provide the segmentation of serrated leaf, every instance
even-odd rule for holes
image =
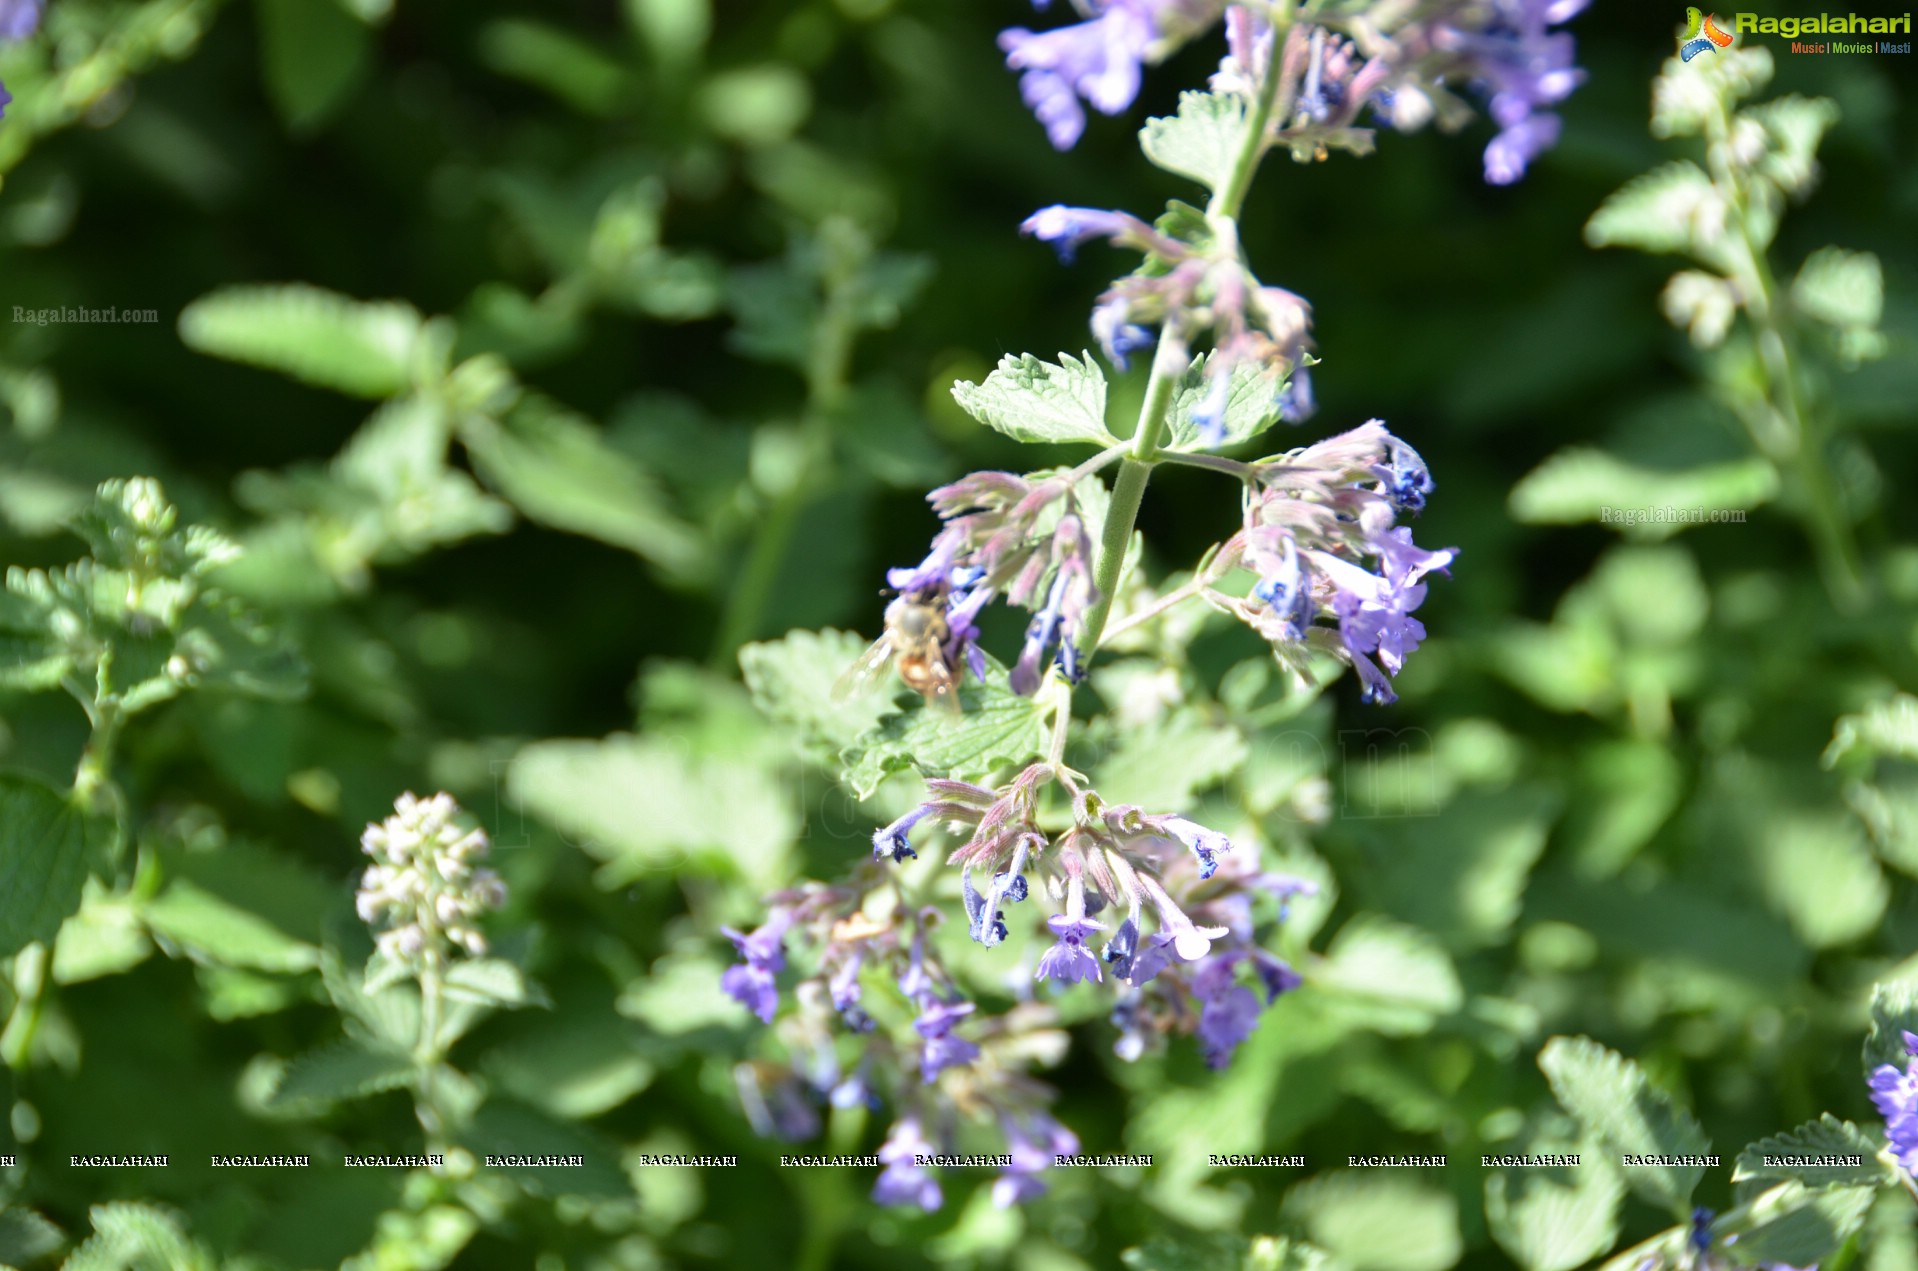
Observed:
[[[1181,378],[1168,411],[1170,423],[1169,449],[1185,451],[1228,447],[1261,434],[1279,419],[1279,395],[1287,379],[1265,363],[1243,361],[1233,366],[1223,412],[1224,424],[1222,438],[1210,445],[1200,445],[1200,426],[1194,415],[1213,392],[1206,374],[1217,355],[1209,353],[1193,361]]]
[[[65,795],[37,777],[21,773],[0,773],[0,956],[10,956],[32,942],[52,942],[66,919],[78,910],[89,867],[90,849],[102,846],[110,835],[108,829],[84,815]]]
[[[1722,1215],[1714,1229],[1737,1239],[1730,1247],[1741,1264],[1807,1267],[1823,1262],[1860,1228],[1877,1190],[1876,1186],[1808,1189],[1797,1183],[1783,1183],[1746,1205]]]
[[[996,768],[1026,762],[1044,745],[1045,708],[1034,698],[1017,696],[995,679],[983,685],[970,683],[959,689],[960,714],[925,706],[889,718],[868,738],[842,754],[843,778],[861,800],[869,797],[890,773],[916,768],[928,774],[965,779],[984,776]]]
[[[1117,445],[1105,422],[1107,386],[1103,375],[1089,353],[1077,359],[1062,353],[1058,364],[1047,363],[1031,355],[1006,356],[982,384],[958,381],[951,392],[960,406],[979,421],[1019,441],[1037,443],[1086,442],[1101,446]]]
[[[1833,1186],[1875,1186],[1889,1180],[1889,1173],[1876,1156],[1880,1145],[1855,1125],[1827,1113],[1790,1131],[1756,1141],[1738,1156],[1733,1176],[1734,1182],[1758,1181],[1770,1183],[1792,1181],[1811,1188]],[[1836,1157],[1855,1156],[1861,1159],[1858,1165],[1770,1164],[1765,1158]]]
[[[1589,447],[1569,447],[1554,454],[1515,485],[1507,500],[1514,519],[1531,524],[1567,524],[1593,522],[1610,525],[1630,539],[1659,540],[1704,522],[1625,520],[1626,514],[1640,509],[1669,507],[1698,510],[1708,516],[1713,511],[1748,511],[1770,501],[1780,488],[1777,470],[1767,461],[1758,457],[1682,470],[1651,469],[1628,463]]]
[[[179,657],[195,688],[224,689],[262,699],[285,702],[303,699],[309,687],[309,668],[291,639],[282,631],[269,625],[238,602],[210,594],[201,596],[187,612],[181,632],[171,651]]]
[[[1528,1271],[1570,1271],[1611,1248],[1618,1235],[1618,1213],[1626,1188],[1617,1165],[1597,1153],[1595,1143],[1587,1142],[1579,1148],[1566,1147],[1562,1151],[1577,1151],[1581,1159],[1577,1167],[1517,1168],[1493,1172],[1486,1177],[1486,1216],[1491,1233],[1498,1244]],[[1535,1144],[1528,1151],[1557,1153],[1562,1148]]]
[[[52,972],[55,984],[73,984],[124,972],[144,961],[153,951],[139,920],[137,909],[123,897],[111,896],[96,879],[89,879],[84,887],[82,904],[76,914],[62,926],[54,947]]]
[[[538,743],[522,749],[508,773],[508,789],[515,802],[570,837],[577,847],[607,864],[601,882],[620,887],[646,872],[682,866],[688,856],[735,873],[762,890],[785,883],[789,856],[802,825],[790,791],[762,767],[685,753],[665,738],[616,735],[599,742],[558,740]]]
[[[1869,760],[1887,756],[1918,760],[1918,697],[1901,693],[1884,702],[1874,703],[1861,712],[1842,717],[1837,722],[1833,738],[1823,755],[1823,765],[1828,769],[1856,759]]]
[[[1310,1240],[1356,1271],[1444,1271],[1455,1264],[1463,1251],[1455,1200],[1444,1190],[1417,1182],[1394,1171],[1375,1172],[1337,1171],[1323,1174],[1291,1190],[1284,1203],[1284,1212],[1301,1223]]]
[[[156,936],[184,950],[193,959],[220,965],[286,973],[313,969],[319,965],[319,949],[282,932],[270,922],[187,881],[176,879],[157,897],[141,906],[140,914],[148,929]]]
[[[531,1191],[546,1195],[573,1195],[615,1199],[629,1199],[633,1192],[615,1151],[596,1135],[579,1126],[560,1121],[533,1107],[511,1099],[491,1099],[478,1110],[463,1138],[476,1155],[535,1157],[543,1156],[578,1157],[579,1165],[497,1164],[492,1167]]]
[[[61,1271],[215,1271],[216,1261],[187,1237],[184,1224],[172,1211],[144,1203],[117,1202],[93,1206],[88,1213],[95,1233],[69,1255]]]
[[[1195,1232],[1171,1236],[1156,1236],[1140,1246],[1124,1250],[1119,1261],[1129,1271],[1219,1271],[1243,1266],[1250,1247],[1245,1238],[1236,1234],[1220,1232],[1203,1233]]]
[[[283,373],[308,383],[365,398],[393,397],[410,386],[428,333],[424,320],[412,306],[396,302],[359,302],[306,284],[237,286],[212,293],[189,304],[178,319],[182,341],[199,352]]]
[[[1145,725],[1123,729],[1112,752],[1097,763],[1095,786],[1109,801],[1163,809],[1189,809],[1196,795],[1233,775],[1245,761],[1250,750],[1243,734],[1234,728],[1211,725],[1200,711],[1185,707]]]
[[[1918,984],[1910,981],[1893,981],[1874,985],[1870,1005],[1871,1026],[1864,1045],[1863,1060],[1867,1078],[1878,1067],[1889,1064],[1904,1071],[1910,1058],[1903,1039],[1904,1031],[1918,1033]]]
[[[1242,145],[1248,122],[1248,106],[1243,96],[1231,93],[1182,91],[1176,116],[1149,118],[1138,135],[1144,155],[1158,167],[1216,190],[1229,176]]]
[[[828,629],[819,632],[795,630],[778,640],[745,645],[738,658],[755,706],[770,718],[794,729],[809,746],[835,754],[872,730],[884,716],[896,711],[888,694],[877,692],[839,694],[835,687],[868,647],[868,641],[852,633]]]
[[[677,573],[690,572],[704,556],[698,533],[671,512],[657,483],[637,463],[605,442],[599,431],[584,419],[536,396],[527,396],[503,423],[477,415],[463,422],[460,435],[482,476],[529,518],[541,524],[622,547]]]
[[[1465,997],[1452,960],[1432,937],[1417,929],[1376,915],[1359,915],[1342,927],[1312,978],[1312,985],[1342,1011],[1357,1013],[1370,1027],[1392,1035],[1412,1035],[1428,1031],[1436,1018],[1459,1010]]]
[[[266,1104],[272,1108],[301,1103],[332,1103],[356,1099],[400,1087],[411,1081],[415,1070],[412,1058],[401,1052],[376,1049],[350,1041],[340,1041],[299,1056],[287,1065]]]
[[[1727,213],[1724,201],[1703,169],[1688,161],[1675,161],[1641,175],[1607,198],[1585,227],[1586,241],[1593,247],[1622,246],[1657,253],[1696,251],[1719,236]]]
[[[1758,163],[1758,171],[1779,186],[1785,193],[1799,193],[1810,187],[1817,175],[1816,153],[1824,135],[1841,117],[1836,103],[1824,98],[1805,98],[1794,94],[1779,97],[1741,112],[1742,116],[1757,121],[1765,130],[1769,143]]]
[[[1831,245],[1812,253],[1802,265],[1792,285],[1792,301],[1800,312],[1838,328],[1876,329],[1882,317],[1884,297],[1882,270],[1878,258],[1870,252],[1851,252]]]
[[[1538,1060],[1560,1104],[1611,1150],[1622,1155],[1708,1156],[1710,1143],[1696,1121],[1664,1093],[1652,1087],[1638,1065],[1588,1038],[1554,1037],[1541,1052]],[[1656,1165],[1625,1169],[1627,1181],[1641,1196],[1675,1214],[1687,1214],[1690,1197],[1704,1171],[1699,1165]]]

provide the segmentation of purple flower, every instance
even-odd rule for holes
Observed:
[[[1329,553],[1313,550],[1309,552],[1314,568],[1329,580],[1336,589],[1331,606],[1340,623],[1341,638],[1356,667],[1359,659],[1375,652],[1387,670],[1396,676],[1405,657],[1416,649],[1426,634],[1422,623],[1409,615],[1423,601],[1426,589],[1423,583],[1410,582],[1409,572],[1396,579],[1372,574]]]
[[[1141,987],[1150,981],[1172,962],[1174,951],[1174,936],[1161,930],[1146,938],[1143,946],[1131,960],[1128,982],[1135,987]]]
[[[1048,924],[1059,940],[1040,958],[1035,979],[1072,983],[1083,981],[1099,982],[1102,978],[1098,958],[1085,947],[1085,940],[1093,931],[1103,930],[1103,924],[1065,915],[1054,915],[1048,919]]]
[[[932,806],[925,803],[887,826],[875,832],[872,838],[875,860],[882,860],[889,857],[895,864],[907,859],[916,858],[917,854],[909,843],[908,832],[931,812]]]
[[[1277,396],[1277,404],[1280,416],[1286,422],[1292,424],[1302,423],[1316,412],[1316,406],[1309,369],[1299,364],[1291,371]]]
[[[1113,966],[1115,977],[1121,980],[1129,980],[1133,969],[1133,960],[1137,951],[1139,929],[1136,916],[1128,915],[1102,950],[1102,958]]]
[[[1094,238],[1107,238],[1115,244],[1127,244],[1143,249],[1156,240],[1155,232],[1141,220],[1127,213],[1095,209],[1053,205],[1037,211],[1021,223],[1020,231],[1052,246],[1062,262],[1070,263],[1081,245]]]
[[[13,97],[5,88],[4,84],[0,84],[0,120],[5,119],[5,108],[13,101]]]
[[[1417,451],[1405,442],[1387,433],[1385,437],[1387,448],[1387,462],[1374,468],[1382,483],[1378,492],[1390,501],[1397,510],[1418,514],[1423,508],[1427,498],[1435,488],[1429,469]]]
[[[1130,354],[1153,347],[1157,337],[1146,327],[1130,321],[1131,307],[1124,296],[1113,295],[1101,300],[1094,309],[1090,323],[1091,329],[1108,359],[1117,370],[1124,371],[1130,369]]]
[[[1208,880],[1216,873],[1218,856],[1231,851],[1232,845],[1228,837],[1178,815],[1162,819],[1161,826],[1163,831],[1193,851],[1199,863],[1201,880]]]
[[[1261,985],[1265,992],[1265,1005],[1270,1006],[1282,995],[1299,987],[1303,982],[1301,976],[1285,961],[1262,950],[1255,949],[1250,951],[1250,958]]]
[[[1890,1147],[1901,1167],[1908,1173],[1918,1173],[1918,1064],[1914,1064],[1912,1057],[1918,1057],[1918,1036],[1906,1030],[1903,1037],[1908,1058],[1903,1072],[1893,1064],[1881,1065],[1870,1074],[1869,1085],[1873,1102],[1885,1120]]]
[[[998,41],[1010,69],[1022,72],[1021,93],[1057,150],[1070,149],[1083,133],[1086,120],[1079,98],[1108,116],[1125,110],[1136,97],[1141,81],[1141,65],[1156,33],[1152,0],[1107,0],[1100,12],[1087,21],[1039,34],[1018,27],[1001,32]]]
[[[1462,55],[1466,73],[1476,78],[1489,98],[1489,113],[1502,130],[1488,146],[1484,156],[1486,181],[1506,185],[1522,177],[1529,162],[1558,138],[1559,118],[1543,109],[1567,98],[1584,77],[1573,64],[1574,44],[1571,35],[1547,30],[1582,11],[1588,0],[1495,0],[1489,22],[1479,31],[1443,26],[1433,32],[1434,45]]]
[[[945,1002],[934,999],[922,1004],[921,1014],[915,1021],[915,1027],[925,1041],[921,1057],[922,1081],[930,1085],[945,1068],[969,1063],[979,1055],[979,1049],[974,1043],[952,1035],[952,1029],[976,1008],[968,1001]]]
[[[40,23],[44,0],[0,0],[0,41],[20,41],[31,37],[36,31]]]
[[[928,1212],[936,1211],[942,1204],[942,1194],[937,1181],[929,1171],[918,1164],[918,1157],[935,1155],[935,1148],[925,1137],[916,1119],[905,1118],[895,1124],[877,1154],[884,1167],[873,1191],[873,1199],[881,1205],[915,1205]]]
[[[1203,1003],[1197,1035],[1208,1065],[1216,1069],[1226,1067],[1235,1048],[1249,1037],[1257,1023],[1261,1007],[1256,995],[1233,981],[1234,958],[1220,957],[1198,973],[1193,987]]]
[[[969,932],[973,939],[989,948],[997,945],[1007,937],[1008,929],[1002,916],[997,913],[996,905],[971,884],[969,868],[962,871],[962,900],[968,916]]]
[[[805,1088],[790,1070],[774,1066],[745,1063],[735,1066],[735,1082],[743,1111],[755,1132],[762,1137],[794,1142],[812,1138],[819,1131],[819,1117],[807,1097]]]
[[[1005,1208],[1037,1198],[1045,1192],[1045,1187],[1038,1177],[1054,1165],[1056,1156],[1077,1156],[1081,1147],[1074,1134],[1047,1115],[1040,1113],[1032,1116],[1030,1125],[1023,1129],[1010,1122],[1006,1123],[1006,1137],[1010,1164],[994,1183],[993,1200],[998,1207]]]
[[[748,935],[727,927],[720,928],[734,943],[744,962],[728,969],[721,977],[721,990],[769,1024],[777,1010],[776,974],[784,968],[782,936],[792,923],[788,910],[776,908],[769,913],[766,923]]]

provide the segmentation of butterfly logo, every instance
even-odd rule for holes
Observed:
[[[1714,47],[1725,48],[1732,43],[1733,36],[1716,25],[1715,14],[1702,14],[1697,7],[1687,7],[1687,29],[1681,39],[1679,51],[1682,61],[1688,62],[1701,53],[1711,51]]]

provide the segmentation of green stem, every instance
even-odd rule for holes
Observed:
[[[438,1074],[444,1056],[439,1043],[443,1011],[443,972],[438,954],[429,953],[421,969],[419,981],[421,996],[420,1028],[414,1055],[416,1070],[416,1115],[422,1128],[428,1154],[440,1153],[446,1150],[447,1119],[439,1101]]]
[[[0,1041],[0,1058],[12,1071],[23,1072],[29,1064],[33,1041],[44,1010],[45,990],[50,971],[51,951],[46,944],[37,942],[28,945],[17,954],[13,963],[13,976],[17,1002]]]
[[[1822,419],[1802,400],[1791,348],[1777,303],[1778,287],[1764,246],[1753,239],[1745,182],[1728,159],[1732,121],[1722,101],[1708,117],[1708,148],[1717,181],[1729,194],[1743,257],[1739,280],[1754,327],[1765,379],[1765,394],[1785,423],[1791,445],[1783,453],[1747,422],[1755,443],[1764,455],[1787,467],[1798,479],[1804,503],[1800,514],[1817,554],[1826,589],[1836,607],[1847,614],[1862,611],[1869,598],[1851,526],[1825,456],[1827,438]]]
[[[124,715],[116,698],[110,696],[96,699],[89,713],[93,726],[73,778],[72,796],[77,804],[88,811],[97,813],[108,810],[101,805],[117,801],[115,788],[111,781],[111,767]]]
[[[1080,637],[1087,663],[1098,647],[1117,592],[1141,501],[1153,466],[1162,459],[1159,448],[1174,387],[1186,370],[1187,349],[1179,313],[1168,315],[1157,346],[1144,399],[1130,449],[1114,485],[1104,527],[1094,583],[1098,593]],[[1269,144],[1268,127],[1282,100],[1292,94],[1283,60],[1295,12],[1293,0],[1285,0],[1272,8],[1273,50],[1231,169],[1208,205],[1208,217],[1221,241],[1237,252],[1237,217]]]

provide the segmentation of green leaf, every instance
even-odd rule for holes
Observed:
[[[1406,1176],[1400,1171],[1367,1172],[1342,1170],[1322,1174],[1294,1188],[1285,1199],[1283,1213],[1301,1223],[1310,1240],[1356,1271],[1444,1271],[1455,1264],[1463,1252],[1456,1202],[1449,1193]]]
[[[1135,804],[1147,808],[1188,809],[1199,792],[1216,785],[1239,770],[1250,751],[1243,734],[1235,728],[1211,725],[1200,710],[1185,706],[1146,725],[1121,729],[1114,750],[1097,764],[1095,786],[1109,802]]]
[[[778,640],[745,645],[739,652],[739,662],[755,705],[771,719],[794,729],[805,742],[831,757],[872,730],[884,716],[895,711],[889,695],[876,692],[838,694],[835,686],[866,650],[869,643],[856,634],[829,629],[819,632],[795,630]]]
[[[40,779],[26,774],[0,772],[0,957],[10,956],[32,942],[52,942],[65,920],[79,909],[92,853],[106,844],[111,828],[86,816],[62,793]]]
[[[763,891],[787,881],[789,857],[802,823],[789,790],[763,768],[714,757],[688,755],[666,738],[616,735],[599,742],[555,740],[523,748],[508,773],[508,789],[515,802],[571,838],[577,847],[607,864],[601,884],[619,887],[648,872],[685,867],[689,858],[741,877]]]
[[[1354,1014],[1373,1029],[1393,1035],[1414,1035],[1428,1031],[1437,1017],[1456,1012],[1464,1003],[1464,992],[1451,959],[1432,937],[1417,929],[1380,916],[1361,914],[1347,923],[1333,940],[1323,964],[1310,976],[1310,983],[1345,1013]]]
[[[1864,1045],[1863,1061],[1866,1077],[1882,1065],[1889,1064],[1904,1070],[1910,1057],[1902,1037],[1906,1030],[1918,1034],[1918,981],[1894,981],[1874,985],[1870,1005],[1871,1026]]]
[[[204,593],[185,614],[184,626],[171,652],[180,659],[173,665],[184,670],[186,682],[198,688],[222,689],[266,700],[286,702],[302,699],[309,688],[308,667],[288,634],[264,622],[239,602]]]
[[[326,1104],[357,1099],[409,1084],[415,1071],[412,1058],[403,1052],[378,1049],[343,1040],[299,1056],[286,1066],[266,1106],[276,1108],[303,1103]]]
[[[306,284],[237,286],[209,294],[187,306],[179,320],[181,338],[196,351],[279,372],[314,385],[365,398],[392,397],[405,391],[432,350],[428,327],[416,310],[402,302],[359,302]]]
[[[1847,943],[1876,929],[1889,903],[1891,889],[1856,820],[1837,811],[1812,812],[1784,811],[1769,817],[1757,829],[1755,851],[1760,883],[1773,909],[1783,915],[1808,947],[1819,950]]]
[[[1061,353],[1059,364],[1047,363],[1031,355],[1007,355],[981,385],[961,380],[951,390],[958,404],[979,421],[1019,441],[1038,443],[1085,442],[1100,446],[1117,445],[1105,423],[1107,387],[1102,373],[1088,352],[1077,359]]]
[[[1585,240],[1593,247],[1622,246],[1653,253],[1694,252],[1721,237],[1723,220],[1730,212],[1705,171],[1689,161],[1674,161],[1641,175],[1607,198],[1585,227]]]
[[[21,1207],[9,1207],[0,1211],[0,1262],[8,1266],[25,1266],[54,1253],[64,1242],[64,1236],[60,1228],[35,1210]]]
[[[85,883],[82,903],[77,913],[62,926],[54,947],[52,972],[55,983],[67,985],[121,973],[144,961],[153,951],[139,920],[137,908],[124,897],[111,896],[96,878]]]
[[[1160,169],[1189,178],[1214,191],[1227,180],[1242,145],[1247,126],[1248,107],[1244,97],[1234,93],[1182,91],[1176,116],[1149,118],[1138,135],[1144,155]]]
[[[676,573],[688,573],[703,559],[703,546],[697,533],[669,510],[665,496],[651,476],[629,457],[609,446],[596,428],[582,418],[538,396],[528,394],[503,424],[484,417],[471,417],[462,424],[460,435],[482,476],[530,519],[556,529],[576,533],[627,549]]]
[[[1235,1234],[1220,1232],[1194,1232],[1171,1236],[1158,1236],[1137,1247],[1126,1249],[1121,1255],[1121,1264],[1130,1271],[1222,1271],[1243,1266],[1250,1248],[1246,1238]]]
[[[1779,186],[1786,194],[1796,194],[1809,188],[1817,176],[1816,153],[1826,132],[1840,120],[1840,110],[1833,101],[1823,98],[1805,98],[1794,94],[1779,97],[1741,112],[1741,116],[1755,120],[1765,129],[1769,143],[1758,163],[1758,171]]]
[[[1918,760],[1918,697],[1900,693],[1883,702],[1874,703],[1861,712],[1838,719],[1833,739],[1823,754],[1823,765],[1828,769],[1860,760],[1868,761],[1882,756]]]
[[[1861,1227],[1877,1190],[1876,1186],[1811,1189],[1789,1181],[1769,1190],[1745,1206],[1721,1216],[1714,1232],[1738,1238],[1732,1247],[1741,1265],[1773,1264],[1804,1268],[1823,1262]]]
[[[1617,874],[1652,838],[1680,804],[1688,785],[1683,764],[1667,746],[1650,740],[1631,739],[1601,742],[1586,746],[1579,758],[1579,796],[1569,801],[1568,811],[1559,829],[1563,847],[1584,877],[1609,877]]]
[[[1882,317],[1884,297],[1882,270],[1878,258],[1870,252],[1850,252],[1831,245],[1812,253],[1802,265],[1792,285],[1792,301],[1800,312],[1837,328],[1876,329]]]
[[[928,774],[966,779],[982,777],[1000,767],[1023,763],[1038,753],[1044,742],[1045,709],[1036,699],[1014,695],[997,676],[983,685],[968,683],[959,690],[960,714],[927,705],[887,719],[869,739],[855,745],[842,754],[843,778],[861,800],[869,797],[889,774],[914,768]]]
[[[492,1167],[527,1189],[542,1195],[571,1195],[630,1200],[632,1189],[615,1151],[587,1129],[555,1119],[535,1107],[508,1099],[495,1098],[482,1105],[464,1136],[467,1146],[479,1156],[553,1156],[579,1158],[579,1165],[506,1164]]]
[[[1738,1156],[1733,1176],[1734,1182],[1796,1182],[1811,1188],[1834,1186],[1876,1186],[1891,1179],[1886,1167],[1876,1157],[1880,1145],[1855,1125],[1825,1112],[1820,1118],[1783,1133],[1756,1141]],[[1862,1159],[1858,1165],[1768,1164],[1765,1158],[1816,1157],[1838,1157],[1856,1156]]]
[[[480,1068],[494,1088],[571,1121],[597,1117],[623,1104],[651,1084],[656,1069],[635,1050],[635,1031],[632,1025],[600,1009],[589,1015],[559,1013],[554,1019],[512,1040],[487,1049]]]
[[[183,1221],[170,1210],[144,1203],[118,1202],[93,1206],[88,1213],[95,1233],[69,1255],[61,1271],[216,1271],[216,1261],[187,1236]]]
[[[1171,423],[1169,449],[1184,451],[1224,448],[1257,436],[1279,419],[1278,396],[1287,380],[1265,363],[1243,361],[1233,366],[1225,404],[1223,438],[1210,445],[1202,445],[1196,413],[1212,392],[1206,374],[1217,355],[1209,353],[1193,361],[1179,381],[1168,414]]]
[[[1588,447],[1571,447],[1557,452],[1513,487],[1507,502],[1514,519],[1531,524],[1568,524],[1594,522],[1610,525],[1628,538],[1659,541],[1708,520],[1713,511],[1747,512],[1770,501],[1780,488],[1777,470],[1767,461],[1758,457],[1676,471],[1643,468]],[[1701,513],[1707,520],[1637,520],[1643,510],[1669,508]]]
[[[287,973],[313,969],[319,965],[319,950],[282,932],[269,921],[184,880],[176,879],[156,898],[145,903],[139,911],[149,930],[157,937],[184,950],[192,959],[218,965]]]
[[[1496,1242],[1528,1271],[1568,1271],[1611,1249],[1618,1236],[1618,1217],[1626,1186],[1616,1165],[1598,1152],[1596,1144],[1589,1141],[1576,1146],[1533,1144],[1526,1150],[1533,1153],[1577,1153],[1581,1159],[1578,1167],[1516,1168],[1488,1173],[1485,1186],[1487,1223]]]
[[[1622,1155],[1708,1156],[1711,1145],[1696,1121],[1664,1093],[1652,1087],[1638,1065],[1588,1038],[1551,1038],[1537,1060],[1560,1104],[1611,1150]],[[1626,1168],[1627,1182],[1644,1198],[1679,1216],[1688,1213],[1689,1200],[1704,1170],[1700,1165],[1662,1165]]]
[[[629,71],[602,46],[549,23],[517,18],[489,20],[479,33],[479,58],[496,73],[534,85],[589,116],[607,116],[619,108]]]
[[[368,27],[343,10],[337,0],[258,0],[262,46],[262,69],[271,100],[291,133],[309,134],[331,117],[344,103],[367,71],[372,42]]]

